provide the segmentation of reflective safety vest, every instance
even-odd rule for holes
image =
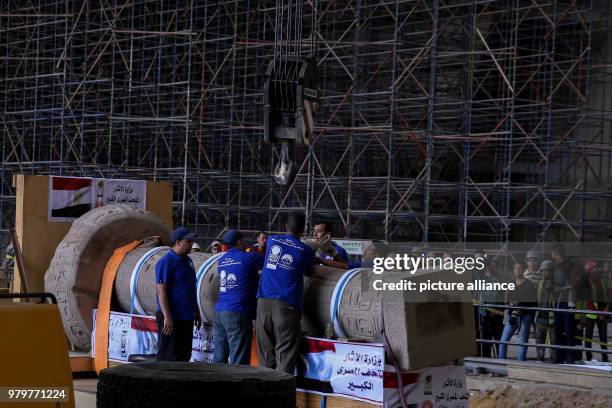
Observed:
[[[575,304],[575,309],[580,310],[584,310],[586,307],[586,302],[582,301],[576,301]],[[575,313],[574,316],[574,320],[581,320],[581,318],[585,315],[580,313]]]
[[[601,302],[605,305],[603,310],[607,310],[607,287],[608,289],[607,280],[601,276],[600,281],[603,295],[603,299],[597,299],[597,288],[595,284],[589,278],[589,282],[591,287],[591,301],[595,310],[599,310],[598,301],[603,301]],[[598,315],[594,314],[586,314],[586,317],[593,320],[597,319]]]
[[[538,282],[537,291],[537,298],[539,307],[549,307],[553,306],[553,294],[548,292],[548,298],[544,300],[542,298],[544,294],[544,285],[545,281],[543,279]],[[551,325],[554,324],[554,316],[551,312],[541,311],[537,311],[535,318],[537,323],[538,318],[547,320],[547,324]]]

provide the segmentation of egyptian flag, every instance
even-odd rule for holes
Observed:
[[[79,217],[92,209],[93,199],[92,178],[62,177],[52,176],[50,180],[49,203],[49,219],[58,221],[74,219]]]
[[[301,358],[298,362],[298,375],[296,379],[298,388],[311,390],[326,393],[332,393],[334,392],[330,382],[333,372],[333,361],[336,350],[334,342],[308,337],[303,337],[301,347]]]

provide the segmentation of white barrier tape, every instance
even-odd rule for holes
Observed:
[[[349,280],[359,273],[363,269],[359,268],[349,270],[343,274],[336,284],[332,293],[330,305],[330,317],[337,337],[342,338],[346,338],[346,335],[342,328],[337,316],[339,308],[340,301],[344,290]]]
[[[202,283],[211,266],[222,256],[225,254],[223,253],[218,253],[205,260],[203,264],[199,267],[196,276],[197,283],[196,290],[196,296],[198,307],[203,323],[212,323],[207,321],[206,317],[203,310],[200,297],[200,292]]]
[[[153,248],[145,253],[136,264],[132,272],[130,280],[130,289],[131,297],[130,314],[134,314],[134,309],[136,309],[137,313],[141,315],[147,315],[140,303],[138,298],[137,291],[137,285],[140,273],[143,265],[153,256],[159,252],[163,250],[168,250],[170,247],[162,246]]]

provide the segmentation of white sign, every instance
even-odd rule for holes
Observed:
[[[300,364],[298,364],[298,383],[303,391],[326,395],[338,395],[375,404],[383,404],[385,408],[396,408],[401,406],[399,390],[400,381],[394,367],[384,363],[384,346],[380,344],[352,343],[309,337],[305,337],[300,352]],[[469,395],[466,385],[465,367],[459,365],[446,365],[401,373],[401,383],[408,406],[421,408],[468,408]]]
[[[335,243],[342,247],[346,250],[348,254],[353,255],[359,255],[359,256],[363,255],[363,252],[366,245],[372,241],[356,240],[334,240]]]
[[[301,349],[303,365],[298,369],[298,376],[318,381],[322,388],[332,389],[334,395],[343,395],[372,402],[383,403],[384,346],[380,344],[370,344],[346,342],[306,337],[304,343],[304,348]]]
[[[142,316],[116,312],[111,312],[109,320],[109,361],[122,362],[128,362],[129,356],[133,354],[146,355],[153,355],[157,353],[157,324],[154,316]],[[212,362],[214,344],[212,340],[212,326],[202,325],[198,331],[194,325],[192,345],[192,354],[190,362]],[[92,356],[95,356],[96,308],[93,312],[94,328],[91,336]]]
[[[446,365],[448,366],[430,367],[403,374],[404,381],[404,394],[408,405],[423,408],[469,408],[469,394],[467,390],[465,368],[457,365]],[[399,391],[394,376],[388,376],[394,384],[385,383],[385,395],[384,408],[392,408],[401,406]]]
[[[146,209],[146,181],[142,180],[103,179],[93,179],[93,184],[95,195],[95,207],[116,204],[125,204],[138,209]]]
[[[98,179],[75,177],[50,176],[49,181],[48,214],[48,220],[52,222],[70,222],[81,216],[93,208],[111,204],[126,204],[138,209],[146,209],[146,181],[142,180]]]
[[[338,342],[334,344],[336,349],[332,367],[333,367],[330,382],[335,393],[352,396],[372,401],[381,402],[381,397],[383,394],[384,348],[382,345],[377,345],[349,343],[342,343]]]
[[[127,361],[130,354],[132,354],[129,348],[129,339],[133,336],[130,336],[132,319],[130,315],[117,315],[109,321],[109,349],[108,351],[111,358],[122,361]]]

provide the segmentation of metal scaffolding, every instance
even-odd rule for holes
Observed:
[[[610,182],[610,104],[606,100],[612,65],[608,63],[608,2],[572,0],[556,1],[517,0],[497,1],[389,0],[313,1],[304,2],[303,50],[315,53],[319,62],[322,95],[313,144],[293,151],[299,172],[291,186],[276,186],[271,174],[279,152],[262,142],[262,94],[265,69],[273,55],[277,7],[296,5],[290,1],[44,0],[7,0],[0,2],[0,77],[2,149],[0,208],[4,243],[15,205],[11,177],[13,173],[74,175],[168,180],[174,184],[174,222],[192,227],[201,237],[211,238],[227,227],[281,230],[282,214],[292,210],[305,211],[310,222],[324,218],[335,223],[338,236],[399,241],[478,241],[607,240],[612,219]]]

